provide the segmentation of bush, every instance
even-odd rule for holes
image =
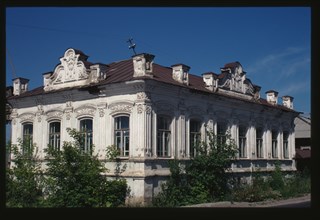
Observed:
[[[237,150],[233,140],[231,140],[230,135],[226,135],[226,143],[217,143],[217,137],[212,132],[208,132],[208,142],[203,142],[196,146],[196,156],[188,162],[185,167],[182,167],[178,160],[169,163],[171,175],[167,182],[161,186],[161,191],[154,199],[153,206],[170,207],[195,204],[208,202],[216,200],[221,200],[228,192],[228,176],[225,171],[230,167],[232,161],[235,157]]]
[[[103,163],[95,156],[90,154],[94,151],[86,153],[81,150],[80,134],[74,130],[68,130],[69,134],[73,137],[76,143],[64,142],[62,151],[58,151],[49,148],[47,152],[47,158],[46,189],[46,205],[50,207],[116,207],[125,204],[125,199],[129,190],[124,179],[120,179],[112,181],[108,181],[106,177],[102,174],[108,170],[106,170]]]
[[[47,169],[43,172],[40,168],[41,163],[45,163],[36,157],[35,146],[28,144],[24,147],[22,141],[19,142],[21,146],[12,145],[13,160],[14,166],[7,170],[6,175],[6,203],[7,207],[116,207],[123,206],[127,197],[130,192],[125,179],[118,178],[115,180],[108,180],[104,173],[107,171],[103,163],[99,160],[97,156],[93,156],[91,151],[87,153],[82,150],[81,146],[82,142],[80,134],[74,129],[67,130],[75,142],[69,142],[64,142],[61,152],[50,147],[46,148],[46,163]]]
[[[251,184],[239,184],[234,187],[232,194],[233,199],[236,201],[255,202],[262,201],[270,199],[276,199],[293,197],[305,194],[311,192],[310,176],[307,171],[304,173],[296,173],[286,178],[283,175],[280,168],[279,163],[276,163],[275,169],[268,178],[264,179],[259,173],[260,172],[255,173]]]

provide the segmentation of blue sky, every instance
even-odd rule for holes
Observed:
[[[283,95],[290,95],[294,97],[294,110],[310,114],[311,100],[311,8],[306,7],[137,7],[7,7],[6,11],[6,86],[12,85],[13,77],[22,77],[30,79],[30,90],[43,84],[43,73],[53,71],[66,49],[71,47],[81,50],[90,57],[87,61],[107,63],[131,58],[133,52],[129,50],[127,41],[131,36],[136,44],[136,53],[144,52],[154,54],[156,63],[165,66],[170,66],[177,63],[183,63],[191,67],[190,73],[198,75],[210,71],[220,73],[220,67],[229,62],[239,61],[247,73],[247,77],[255,84],[261,86],[261,97],[265,98],[265,91],[273,89],[279,92],[279,103]]]

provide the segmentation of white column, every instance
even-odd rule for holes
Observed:
[[[156,149],[157,145],[157,114],[154,110],[153,112],[152,117],[152,132],[153,136],[152,143],[152,157],[157,157],[157,153]]]
[[[267,127],[266,125],[264,135],[264,141],[262,141],[266,144],[264,144],[265,152],[264,150],[265,154],[265,158],[270,159],[272,155],[272,151],[271,132],[268,125]]]
[[[175,136],[177,140],[176,143],[177,143],[176,148],[177,148],[176,151],[177,155],[176,153],[177,158],[185,157],[186,155],[186,131],[185,118],[184,111],[181,111],[180,115],[177,116],[178,120],[177,121],[177,130],[176,128],[177,133]]]
[[[93,134],[96,141],[95,146],[97,154],[98,152],[99,159],[104,159],[106,155],[106,147],[107,149],[106,140],[106,133],[105,135],[106,129],[105,130],[106,125],[105,120],[106,119],[105,112],[106,108],[106,104],[105,103],[102,103],[98,104],[97,112],[95,117],[96,121],[96,128],[97,128],[94,134]],[[95,137],[96,135],[96,139]]]
[[[145,119],[144,104],[141,102],[137,103],[136,102],[136,107],[132,114],[133,116],[133,124],[134,126],[132,130],[132,139],[131,144],[132,142],[131,149],[131,156],[134,157],[144,157],[144,153],[143,150],[144,146],[145,126]],[[141,151],[142,148],[142,153]]]
[[[288,145],[288,153],[290,160],[292,157],[292,170],[293,168],[295,171],[296,167],[295,159],[293,159],[294,158],[296,153],[295,148],[295,135],[294,128],[291,128],[289,132],[288,143],[289,147]]]
[[[190,120],[189,115],[188,117],[185,121],[185,132],[186,136],[185,139],[185,156],[188,158],[190,158]],[[202,130],[202,126],[201,129],[201,134],[203,133]]]
[[[254,122],[251,121],[248,126],[248,135],[247,133],[248,139],[248,144],[247,142],[248,150],[248,158],[252,159],[256,159],[257,158],[256,145],[256,129],[254,125]]]
[[[132,136],[133,142],[130,143],[134,144],[134,148],[132,152],[134,157],[147,157],[151,156],[151,133],[152,129],[151,128],[152,124],[151,115],[151,105],[148,103],[140,103],[135,106],[137,106],[136,110],[133,114],[134,119],[133,122],[135,131],[133,131]]]
[[[174,158],[177,152],[177,143],[176,145],[177,136],[180,136],[177,133],[177,122],[176,117],[177,119],[176,115],[178,114],[174,114],[172,117],[171,124],[171,137],[170,139],[171,143],[171,147],[169,151],[169,154],[171,158]]]
[[[278,141],[279,145],[278,143],[279,148],[279,152],[278,150],[279,153],[278,156],[279,154],[278,158],[280,159],[284,159],[283,144],[283,131],[280,127],[279,132],[278,138],[279,142]]]
[[[146,104],[145,107],[145,113],[144,111],[145,117],[145,150],[146,148],[145,155],[147,157],[151,157],[152,155],[152,108],[151,104]]]
[[[61,141],[63,144],[63,141],[72,141],[72,139],[68,133],[66,129],[67,128],[78,128],[75,126],[73,126],[73,116],[74,118],[72,103],[68,101],[66,104],[66,108],[64,109],[64,113],[62,121],[63,121],[64,127],[62,130],[61,135]]]

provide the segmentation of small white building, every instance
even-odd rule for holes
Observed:
[[[127,168],[120,175],[126,179],[130,187],[133,202],[148,202],[160,189],[160,185],[169,175],[168,160],[174,159],[187,160],[194,156],[193,142],[198,139],[204,140],[207,130],[211,129],[217,134],[224,135],[228,130],[239,147],[238,160],[232,164],[231,171],[248,178],[254,170],[269,171],[274,170],[274,161],[280,161],[283,171],[292,171],[296,170],[293,158],[295,153],[294,119],[299,113],[293,110],[293,97],[283,96],[283,104],[278,104],[278,92],[271,90],[266,93],[266,99],[260,97],[260,87],[254,84],[246,77],[246,73],[239,62],[226,63],[219,74],[209,72],[197,75],[191,74],[189,65],[177,64],[167,67],[154,63],[154,55],[145,53],[134,55],[131,59],[105,64],[88,62],[88,56],[81,51],[69,47],[60,59],[60,63],[50,72],[43,74],[43,86],[28,91],[28,79],[20,78],[13,79],[13,94],[7,99],[13,109],[10,116],[12,131],[12,143],[16,145],[18,138],[32,137],[33,142],[39,147],[39,157],[44,158],[44,150],[49,144],[59,149],[64,141],[72,141],[65,128],[75,128],[83,133],[86,138],[86,143],[83,150],[87,151],[94,145],[94,154],[98,154],[100,159],[105,159],[107,146],[115,145],[121,150],[120,160]],[[107,162],[110,172],[106,174],[114,178],[114,162]]]

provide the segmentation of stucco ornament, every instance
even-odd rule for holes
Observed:
[[[64,57],[60,58],[61,63],[55,70],[54,74],[57,74],[58,76],[56,80],[52,83],[60,83],[72,81],[81,79],[85,79],[88,78],[84,64],[82,61],[79,61],[79,54],[75,54],[75,52],[73,49],[69,49],[65,52]]]
[[[62,84],[68,83],[73,83],[77,81],[88,79],[89,75],[88,76],[86,68],[82,60],[79,59],[80,55],[81,54],[76,54],[75,50],[71,48],[65,52],[63,57],[59,59],[61,63],[56,67],[52,75],[49,75],[45,76],[44,81],[45,91],[49,91],[49,90],[61,88]]]

